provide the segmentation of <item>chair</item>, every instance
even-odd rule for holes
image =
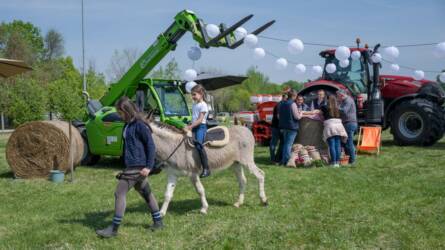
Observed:
[[[381,129],[380,125],[375,127],[360,127],[357,144],[357,151],[360,152],[374,153],[378,155],[379,155],[380,151],[381,143]]]

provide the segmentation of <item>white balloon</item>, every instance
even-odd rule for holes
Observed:
[[[206,26],[206,30],[208,35],[213,38],[214,37],[218,36],[220,34],[220,30],[218,26],[214,24],[207,24]]]
[[[374,63],[380,63],[382,61],[382,57],[380,53],[374,53],[371,57],[371,61]]]
[[[351,56],[352,60],[356,60],[360,59],[361,55],[360,51],[356,51],[358,50],[354,51],[351,53]]]
[[[434,53],[436,57],[440,58],[445,57],[445,42],[440,42],[442,43],[438,43],[435,47]]]
[[[196,46],[192,46],[188,51],[187,54],[189,59],[193,60],[191,61],[196,61],[200,59],[202,54],[200,48]]]
[[[301,64],[297,64],[295,67],[295,72],[299,75],[304,74],[306,72],[306,68],[305,65]]]
[[[183,76],[186,81],[190,82],[195,80],[197,76],[197,72],[193,69],[187,69],[184,73],[184,75]]]
[[[185,88],[187,92],[187,93],[191,93],[192,88],[197,85],[197,83],[193,81],[188,81],[185,86]]]
[[[383,50],[384,54],[385,57],[390,60],[394,60],[398,58],[399,56],[399,51],[397,47],[391,46],[389,47],[388,47]]]
[[[336,48],[335,53],[335,57],[340,61],[348,59],[350,57],[351,53],[349,48],[344,46],[340,46]]]
[[[244,43],[250,48],[254,48],[257,44],[258,43],[258,39],[256,35],[252,34],[248,34],[244,39]]]
[[[342,59],[339,63],[340,67],[345,68],[349,66],[349,60],[347,59],[343,60]]]
[[[254,59],[259,59],[264,58],[266,54],[264,49],[262,48],[256,48],[253,50],[254,56],[253,54]]]
[[[335,72],[336,70],[336,65],[332,63],[330,63],[326,65],[326,71],[331,74]]]
[[[312,67],[312,71],[314,74],[318,76],[322,74],[323,70],[321,66],[317,65],[316,65]]]
[[[288,44],[288,50],[290,53],[295,55],[298,54],[302,53],[304,49],[304,45],[302,41],[300,39],[295,38],[291,40],[290,40]]]
[[[284,70],[287,67],[288,63],[286,59],[284,58],[281,58],[277,59],[275,63],[276,69],[280,70]]]
[[[443,72],[439,74],[439,79],[441,83],[445,83],[445,72]]]
[[[420,70],[415,70],[413,73],[413,77],[417,80],[421,80],[424,79],[424,71]]]
[[[247,31],[246,29],[242,27],[238,27],[234,32],[235,36],[237,40],[241,40],[243,38],[247,35]]]
[[[398,72],[400,68],[398,64],[392,64],[391,63],[390,68],[393,72]]]

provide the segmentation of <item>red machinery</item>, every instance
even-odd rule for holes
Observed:
[[[258,119],[252,124],[252,131],[256,142],[263,145],[268,143],[270,141],[272,132],[271,131],[271,125],[274,107],[279,103],[275,101],[268,101],[266,102],[258,103],[256,111]]]
[[[345,68],[339,67],[339,62],[335,57],[335,50],[324,50],[320,54],[325,60],[326,64],[331,63],[335,64],[337,69],[334,73],[323,72],[322,78],[304,84],[304,88],[298,93],[305,96],[308,102],[315,98],[317,90],[322,89],[329,93],[333,93],[339,89],[345,89],[357,103],[357,114],[360,125],[369,124],[380,124],[384,129],[390,128],[396,144],[401,145],[431,145],[441,139],[445,130],[445,113],[442,106],[445,100],[445,93],[441,86],[435,82],[426,80],[416,80],[411,77],[390,75],[379,75],[381,64],[372,62],[371,58],[373,54],[378,52],[379,44],[372,50],[367,48],[351,48],[351,51],[358,51],[362,54],[360,60],[351,60],[349,65]],[[357,40],[358,47],[361,41]]]

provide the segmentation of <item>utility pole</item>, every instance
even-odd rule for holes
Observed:
[[[86,75],[85,72],[86,71],[85,64],[85,47],[84,30],[84,0],[81,0],[81,14],[82,32],[82,59],[83,77],[83,91],[86,91],[87,89]]]

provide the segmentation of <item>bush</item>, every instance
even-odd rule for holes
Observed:
[[[81,119],[85,111],[80,89],[79,90],[78,85],[75,81],[65,80],[56,80],[50,84],[49,89],[49,106],[51,111],[57,114],[59,118],[66,120],[70,120]]]
[[[18,78],[14,84],[9,89],[10,105],[7,110],[7,116],[12,117],[13,124],[15,127],[27,122],[32,121],[38,120],[42,120],[46,110],[47,104],[47,96],[45,90],[34,81],[34,80],[22,78]]]

